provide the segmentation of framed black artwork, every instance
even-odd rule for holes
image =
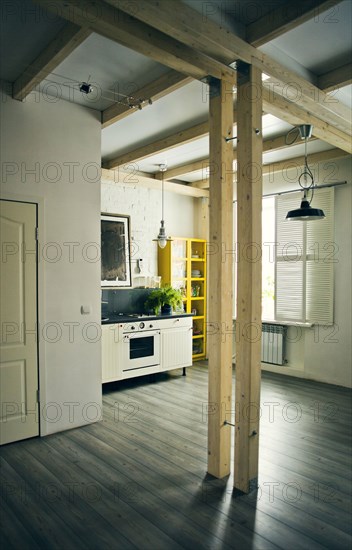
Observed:
[[[121,215],[109,214],[101,214],[101,286],[110,288],[131,287],[131,272],[130,249],[130,217]]]

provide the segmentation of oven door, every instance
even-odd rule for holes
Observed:
[[[160,365],[160,344],[161,342],[159,329],[158,330],[150,331],[124,334],[122,338],[122,368],[123,372]]]

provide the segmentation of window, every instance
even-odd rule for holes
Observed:
[[[262,278],[262,318],[266,320],[275,320],[275,248],[274,244],[275,240],[275,197],[268,197],[263,199],[262,206]]]
[[[262,319],[300,323],[317,323],[326,325],[333,323],[333,272],[337,249],[334,239],[334,188],[315,190],[313,207],[324,209],[326,219],[308,222],[285,220],[287,212],[298,207],[303,193],[292,193],[263,199],[262,218]],[[236,221],[236,203],[234,204],[234,215]],[[235,243],[238,243],[235,229]],[[235,298],[237,292],[235,279]]]
[[[314,207],[323,209],[326,217],[322,220],[307,222],[287,222],[285,218],[288,211],[298,207],[303,193],[293,193],[276,197],[275,212],[276,225],[275,238],[276,247],[275,270],[275,316],[277,320],[331,324],[333,320],[333,269],[335,261],[336,246],[333,240],[334,218],[334,191],[331,187],[314,192]]]

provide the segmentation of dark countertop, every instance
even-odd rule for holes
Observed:
[[[191,317],[194,315],[191,313],[179,313],[175,312],[170,315],[161,315],[149,314],[151,315],[146,314],[136,315],[130,314],[132,315],[119,314],[115,313],[113,314],[109,314],[109,317],[101,320],[102,325],[108,324],[125,323],[130,323],[148,320],[152,320],[169,319],[183,317]]]

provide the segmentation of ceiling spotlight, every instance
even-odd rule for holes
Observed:
[[[93,91],[93,87],[89,84],[86,82],[82,82],[81,84],[80,82],[79,88],[80,92],[81,92],[87,95]]]

